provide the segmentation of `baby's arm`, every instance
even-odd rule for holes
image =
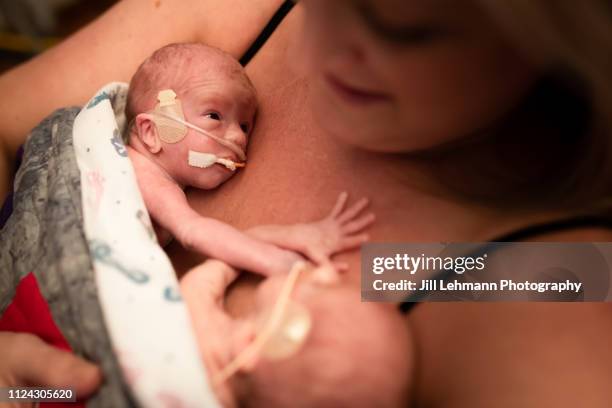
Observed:
[[[189,205],[182,189],[173,181],[157,174],[137,170],[139,186],[147,208],[152,217],[161,227],[166,229],[185,247],[223,261],[237,268],[244,269],[264,275],[287,272],[295,261],[301,259],[299,255],[259,240],[239,231],[231,226],[214,219],[203,217],[192,209]]]
[[[330,257],[339,252],[358,247],[369,239],[368,235],[362,232],[373,223],[375,218],[373,213],[360,215],[369,203],[367,199],[363,198],[349,208],[344,209],[349,195],[344,192],[339,196],[335,205],[329,215],[318,221],[308,223],[289,225],[273,225],[259,226],[251,229],[246,232],[259,239],[277,246],[301,253],[311,260],[319,264],[325,264],[330,262]]]

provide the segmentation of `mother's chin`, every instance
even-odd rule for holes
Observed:
[[[309,87],[308,102],[315,123],[330,136],[342,144],[373,152],[384,153],[404,153],[423,150],[432,147],[438,138],[428,133],[430,125],[425,126],[422,132],[419,126],[423,121],[415,118],[413,113],[407,111],[392,95],[379,92],[371,92],[354,87],[332,77],[323,75],[312,79]]]

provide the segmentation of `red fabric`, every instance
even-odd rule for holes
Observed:
[[[40,291],[38,285],[36,278],[32,272],[23,278],[18,285],[15,294],[11,303],[0,318],[0,331],[5,331],[34,334],[49,344],[61,349],[68,351],[73,351],[56,325],[51,314],[47,303]],[[40,405],[49,408],[83,408],[85,404],[79,403],[49,403]]]

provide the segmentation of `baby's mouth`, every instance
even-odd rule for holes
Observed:
[[[198,152],[190,150],[189,149],[188,164],[193,167],[203,168],[207,168],[212,166],[216,164],[223,166],[229,170],[234,171],[238,168],[245,167],[246,164],[244,163],[235,162],[232,158],[226,157],[220,157],[214,154],[210,153]]]
[[[246,163],[242,163],[236,162],[228,158],[218,158],[216,162],[216,164],[223,166],[228,169],[234,171],[238,168],[242,168],[245,167]]]

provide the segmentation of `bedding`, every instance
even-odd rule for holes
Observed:
[[[100,391],[86,404],[91,407],[170,406],[193,407],[218,407],[200,359],[186,308],[181,298],[175,273],[168,258],[157,242],[135,178],[122,135],[125,127],[124,110],[128,84],[114,83],[104,87],[82,108],[60,109],[49,116],[32,131],[25,144],[23,160],[15,178],[12,213],[0,235],[0,330],[32,332],[55,346],[68,349],[100,365],[105,379]],[[38,306],[34,311],[28,306],[36,297]]]

